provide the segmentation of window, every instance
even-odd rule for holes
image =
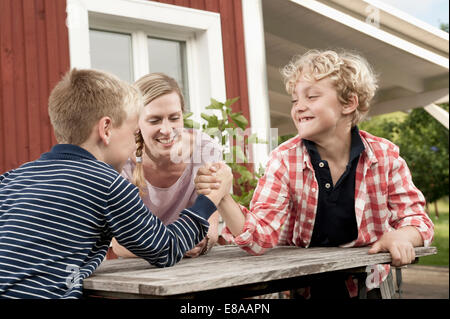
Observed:
[[[67,0],[67,23],[69,34],[69,44],[71,67],[84,68],[96,68],[106,70],[129,82],[133,82],[142,76],[151,72],[164,72],[177,80],[185,96],[186,108],[194,113],[193,119],[201,123],[200,114],[210,102],[210,97],[224,102],[226,97],[220,22],[220,14],[149,1],[127,0]]]
[[[116,75],[120,78],[131,83],[134,81],[133,68],[131,38],[131,34],[125,34],[92,29],[89,31],[90,39],[90,45],[91,67],[97,69],[108,71]]]
[[[186,101],[189,101],[189,94],[187,81],[186,52],[186,45],[185,41],[178,41],[148,37],[148,42],[149,72],[162,72],[174,78],[180,86]],[[189,109],[188,104],[185,109]]]
[[[134,66],[132,41],[133,37],[138,38],[134,40],[135,43],[141,40],[137,33],[122,33],[90,28],[89,30],[91,67],[97,69],[108,71],[116,75],[120,78],[131,83],[139,78],[134,76]],[[148,69],[146,73],[162,72],[174,78],[180,86],[186,101],[186,110],[189,110],[189,95],[186,60],[186,41],[182,41],[146,36],[146,43],[141,43],[137,48],[147,47],[148,63]],[[145,68],[145,66],[140,65],[139,68]],[[145,33],[142,29],[139,32]]]

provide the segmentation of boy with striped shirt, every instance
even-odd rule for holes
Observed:
[[[73,69],[66,74],[53,90],[49,99],[49,114],[58,144],[35,161],[27,163],[0,176],[0,298],[81,298],[83,279],[91,275],[103,260],[113,237],[121,244],[136,255],[159,267],[172,266],[182,258],[185,252],[191,249],[204,238],[208,230],[208,219],[231,186],[232,176],[229,170],[218,172],[222,180],[221,186],[206,196],[200,195],[192,207],[182,211],[178,220],[166,226],[148,210],[140,199],[138,189],[118,174],[135,147],[134,136],[138,129],[138,116],[143,106],[142,98],[137,89],[112,75],[94,70],[79,70]]]

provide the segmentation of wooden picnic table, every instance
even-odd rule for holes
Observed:
[[[158,268],[139,258],[105,260],[91,277],[84,279],[84,296],[99,296],[119,298],[223,298],[228,297],[239,298],[304,287],[310,282],[321,276],[336,272],[353,273],[365,273],[366,266],[391,262],[391,257],[389,253],[368,254],[369,247],[353,248],[324,247],[318,248],[302,248],[291,246],[281,246],[271,249],[261,256],[252,256],[235,245],[215,246],[208,254],[195,258],[185,258],[173,267]],[[416,258],[437,253],[436,247],[419,247],[415,248]]]

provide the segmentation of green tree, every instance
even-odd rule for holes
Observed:
[[[398,126],[407,116],[405,113],[399,112],[389,114],[376,116],[370,119],[363,122],[359,126],[359,128],[371,133],[371,134],[385,138],[395,143],[397,139],[399,129]]]
[[[400,148],[400,154],[408,162],[413,178],[415,184],[423,193],[429,203],[434,202],[444,196],[448,195],[449,181],[449,131],[440,123],[422,108],[411,110],[409,115],[399,126],[399,132],[397,140],[397,144]],[[448,103],[444,107],[448,112]]]

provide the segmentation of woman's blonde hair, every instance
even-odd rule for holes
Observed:
[[[340,103],[347,104],[353,95],[357,95],[359,104],[355,112],[353,113],[352,126],[357,125],[369,111],[371,101],[374,96],[378,86],[376,75],[367,61],[360,55],[343,50],[338,52],[330,50],[311,50],[302,55],[295,56],[294,59],[281,70],[284,80],[287,92],[292,95],[296,84],[300,78],[317,81],[328,77],[332,79],[334,83]]]
[[[139,89],[143,96],[145,106],[157,98],[161,96],[175,92],[179,97],[182,111],[183,113],[185,108],[184,103],[184,98],[181,90],[175,79],[163,73],[151,73],[142,77],[135,82],[135,86]],[[137,161],[136,166],[133,172],[132,183],[138,187],[142,196],[145,192],[146,188],[146,182],[142,162],[142,157],[145,146],[143,137],[140,131],[135,135],[136,147],[136,157],[141,159],[141,161]]]
[[[50,95],[48,105],[48,111],[51,123],[54,129],[55,136],[58,142],[79,145],[86,141],[91,134],[93,126],[104,116],[109,116],[112,120],[113,127],[120,127],[125,119],[130,115],[138,114],[143,106],[142,97],[140,93],[136,88],[113,75],[102,71],[87,69],[81,69],[79,70],[74,68],[66,73],[60,82],[55,86]]]

